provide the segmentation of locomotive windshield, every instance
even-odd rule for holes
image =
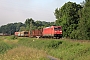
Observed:
[[[55,27],[54,30],[61,30],[61,27]]]

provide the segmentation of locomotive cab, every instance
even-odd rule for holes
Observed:
[[[56,37],[61,38],[62,36],[62,30],[61,26],[55,26],[54,29],[54,37],[55,37],[58,38]]]

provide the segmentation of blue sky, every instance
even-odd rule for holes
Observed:
[[[0,0],[0,26],[5,24],[19,22],[23,22],[24,23],[27,18],[31,18],[35,20],[48,21],[55,21],[55,19],[54,12],[56,8],[60,8],[62,6],[67,2],[69,1],[74,2],[76,2],[78,4],[84,0]]]

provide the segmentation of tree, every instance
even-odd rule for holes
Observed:
[[[74,37],[71,35],[73,31],[77,29],[79,18],[78,10],[80,10],[82,8],[81,5],[71,2],[66,2],[68,3],[65,3],[62,7],[58,9],[59,8],[56,9],[54,15],[55,13],[56,19],[57,19],[55,23],[57,23],[55,24],[63,27],[63,37],[67,37],[72,38]],[[74,34],[73,33],[73,35],[74,35]]]
[[[21,26],[19,31],[26,31],[26,28],[23,26]]]
[[[81,39],[90,39],[90,0],[85,0],[85,4],[82,10],[79,11],[80,19],[78,26],[79,25],[78,27],[78,31],[77,35],[78,37],[76,38]]]
[[[18,23],[10,23],[6,25],[2,25],[0,28],[0,33],[6,33],[12,35],[15,33],[13,32],[19,31],[19,30],[21,26],[26,26],[22,23],[20,22]]]
[[[30,19],[26,19],[25,23],[26,27],[26,28],[29,32],[30,28],[31,26],[31,30],[34,28],[32,28],[35,24],[34,20],[31,18]]]
[[[19,31],[21,26],[25,27],[25,24],[24,24],[20,22],[16,23],[14,23],[15,27],[16,27],[16,31]]]

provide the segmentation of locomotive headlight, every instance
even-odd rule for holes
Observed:
[[[62,32],[61,30],[60,32]]]

